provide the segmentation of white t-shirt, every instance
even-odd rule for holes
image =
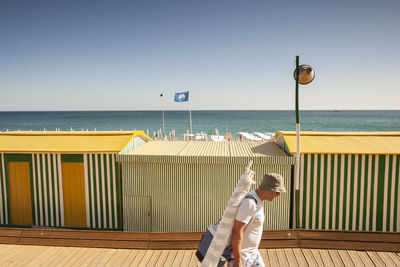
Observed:
[[[259,198],[256,192],[253,190],[247,194],[257,199],[257,205],[254,199],[250,198],[244,198],[240,204],[236,216],[236,220],[242,222],[246,224],[243,234],[241,252],[242,260],[251,257],[254,253],[258,253],[258,247],[261,240],[263,228],[264,221],[264,217],[263,202]]]

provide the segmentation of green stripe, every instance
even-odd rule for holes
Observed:
[[[369,162],[369,158],[372,158],[372,155],[366,155],[365,158],[365,165],[364,169],[365,175],[364,190],[363,203],[363,225],[361,230],[367,230],[366,227],[366,221],[367,201],[369,200],[368,191],[367,193],[368,185],[368,176]]]
[[[93,184],[94,196],[93,194],[94,202],[94,208],[93,206],[95,213],[95,224],[92,226],[95,228],[99,228],[98,221],[98,211],[97,206],[98,208],[97,197],[97,183],[96,170],[95,159],[95,155],[92,155],[92,159],[93,173]]]
[[[311,185],[310,186],[309,199],[310,199],[309,204],[310,204],[309,211],[309,225],[305,227],[307,227],[310,229],[312,229],[313,221],[314,217],[313,210],[313,205],[315,205],[317,204],[315,199],[313,199],[314,195],[314,185],[316,181],[315,180],[314,173],[315,157],[318,155],[312,154],[310,156],[310,161],[311,161],[309,173],[310,173],[310,181],[307,182]]]
[[[302,209],[303,214],[302,215],[303,219],[302,224],[302,228],[306,228],[309,226],[306,226],[306,210],[307,208],[306,197],[309,192],[307,192],[307,177],[308,167],[307,169],[308,164],[307,163],[309,159],[309,154],[304,154],[304,170],[303,175],[304,173],[303,182],[303,206],[303,211]]]
[[[397,223],[399,215],[398,212],[398,199],[400,192],[399,186],[400,172],[400,155],[397,155],[396,162],[396,173],[395,178],[396,176],[395,186],[396,190],[395,193],[395,197],[394,204],[395,202],[394,213],[393,223],[394,225],[394,231],[399,231],[400,229],[397,228]]]
[[[92,174],[90,170],[90,155],[88,154],[83,156],[87,158],[87,167],[88,185],[88,186],[89,206],[88,204],[89,212],[89,223],[88,227],[94,227],[93,224],[92,220],[93,220],[92,216],[93,208],[91,202],[92,197],[91,196],[93,188],[92,187]]]
[[[109,206],[110,202],[109,198],[108,193],[110,189],[109,182],[109,170],[107,170],[107,156],[105,153],[103,156],[103,162],[104,166],[103,167],[105,176],[104,178],[104,182],[105,200],[105,206],[106,208],[104,212],[106,213],[106,219],[105,224],[106,228],[110,228],[111,226],[110,219]]]
[[[353,220],[354,200],[354,192],[357,190],[354,188],[355,184],[355,176],[354,178],[355,170],[355,155],[349,155],[349,158],[348,158],[350,165],[351,170],[350,171],[350,177],[347,178],[350,179],[350,193],[349,198],[350,204],[349,209],[350,207],[349,214],[349,224],[348,229],[350,229],[351,230],[353,226]],[[358,191],[357,194],[358,196]]]
[[[331,157],[331,167],[330,172],[331,170],[330,192],[330,207],[329,212],[330,210],[329,219],[329,229],[333,229],[333,201],[336,201],[336,199],[333,199],[334,186],[334,182],[336,178],[334,176],[335,159],[335,155],[332,154]]]
[[[364,179],[365,182],[365,174],[364,177],[361,177],[362,173],[362,157],[360,154],[358,157],[358,177],[355,178],[358,179],[358,186],[357,191],[358,189],[357,200],[357,208],[356,225],[356,229],[353,230],[361,230],[359,226],[360,220],[360,214],[361,204],[362,198],[365,196],[361,196],[361,179]]]
[[[379,156],[378,175],[378,181],[377,200],[377,204],[376,225],[376,230],[378,231],[382,231],[383,219],[383,209],[388,207],[383,207],[384,202],[384,198],[388,196],[386,195],[385,197],[384,193],[385,181],[385,165],[386,161],[385,159],[385,155],[381,155]]]
[[[3,168],[2,163],[3,155],[4,154],[0,153],[0,192],[1,202],[2,204],[0,208],[0,212],[2,212],[3,217],[3,221],[0,223],[7,224],[5,213],[5,203],[4,198],[5,192],[3,186]]]

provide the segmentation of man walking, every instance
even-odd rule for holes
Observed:
[[[270,173],[264,176],[262,181],[258,188],[248,193],[239,206],[232,232],[231,242],[233,251],[234,261],[229,263],[229,266],[237,267],[242,266],[242,267],[265,266],[261,256],[259,253],[258,248],[262,235],[264,220],[263,200],[272,201],[274,198],[279,196],[281,192],[286,192],[283,178],[280,174]]]

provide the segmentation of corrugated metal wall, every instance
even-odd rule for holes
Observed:
[[[6,185],[7,187],[6,181],[5,170],[4,165],[4,153],[0,153],[0,178],[1,176],[0,183],[0,224],[8,224],[9,219],[8,216],[8,203],[6,191]]]
[[[83,155],[85,183],[85,192],[87,227],[92,228],[116,229],[120,226],[118,198],[119,187],[115,157],[115,153],[91,153]],[[64,225],[63,195],[61,157],[61,153],[32,153],[32,175],[31,179],[33,187],[32,195],[33,193],[34,220],[33,225],[40,226],[63,227]],[[0,224],[9,224],[7,196],[7,180],[4,166],[4,153],[1,153],[0,163]]]
[[[183,231],[203,231],[209,224],[214,223],[220,218],[239,178],[243,174],[245,167],[250,160],[254,161],[252,168],[255,172],[255,180],[258,185],[264,173],[271,172],[279,173],[284,176],[288,192],[271,203],[265,203],[266,217],[264,229],[289,229],[289,217],[291,164],[293,164],[293,158],[285,157],[256,158],[248,157],[205,157],[165,156],[119,155],[122,166],[123,200],[124,206],[124,231],[144,231],[160,232]],[[138,198],[141,198],[139,202],[150,201],[149,208],[137,208]]]
[[[301,159],[301,164],[299,218],[298,227],[308,229],[366,230],[371,231],[400,231],[400,200],[399,196],[400,190],[399,184],[400,170],[400,155],[374,155],[318,154],[302,154]]]

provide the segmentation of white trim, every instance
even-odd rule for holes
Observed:
[[[354,196],[353,203],[353,214],[352,225],[350,229],[353,231],[357,230],[356,229],[357,210],[357,206],[358,190],[358,166],[359,162],[358,161],[359,155],[357,154],[355,155],[354,170],[354,188],[353,192]]]
[[[369,155],[368,160],[368,169],[367,192],[367,198],[365,199],[366,203],[366,225],[365,230],[368,231],[369,231],[369,220],[370,216],[371,196],[371,186],[372,162],[372,155]]]
[[[64,206],[63,187],[63,180],[62,169],[61,158],[61,154],[57,152],[58,173],[59,185],[60,204],[61,225],[61,226],[65,226],[64,210]]]
[[[116,229],[118,226],[118,222],[117,205],[117,192],[116,183],[115,166],[115,162],[116,164],[115,158],[115,154],[112,154],[112,177],[114,192],[113,197],[114,195],[114,200],[110,205],[112,204],[114,207],[114,225]],[[122,192],[119,193],[122,195]],[[122,203],[121,204],[122,206]]]
[[[35,222],[32,223],[35,225],[39,225],[38,222],[38,217],[37,192],[37,187],[36,182],[37,184],[36,177],[36,167],[34,153],[32,153],[32,170],[33,178],[32,176],[33,184],[33,190],[34,202],[35,218]]]
[[[49,192],[50,216],[50,225],[53,226],[54,226],[54,216],[53,212],[54,212],[53,208],[54,203],[53,202],[53,187],[51,169],[51,162],[50,160],[51,154],[47,153],[47,172],[49,183]]]
[[[309,217],[310,209],[310,184],[311,169],[310,171],[311,165],[311,154],[307,154],[309,155],[307,163],[307,182],[306,189],[307,187],[306,203],[306,207],[305,205],[306,211],[306,219],[305,217],[306,225],[305,229],[310,229]]]
[[[318,202],[316,198],[317,198],[317,185],[318,175],[317,177],[318,171],[318,159],[319,155],[318,154],[314,154],[313,157],[314,166],[313,175],[313,200],[312,207],[313,211],[312,216],[312,229],[315,229],[316,222],[318,218],[316,218],[316,207]]]
[[[365,175],[365,155],[362,155],[361,158],[361,174],[360,193],[360,201],[359,218],[359,227],[358,229],[359,231],[364,230],[363,227],[363,223],[364,207],[364,203],[366,200],[364,199],[364,195],[365,181],[367,177]]]
[[[335,154],[334,157],[334,174],[332,178],[334,182],[333,187],[333,195],[332,200],[333,198],[332,209],[332,228],[330,229],[336,229],[336,201],[337,183],[338,176],[337,173],[338,155],[339,154]]]
[[[43,181],[44,195],[45,211],[45,221],[44,225],[47,226],[49,226],[48,209],[48,192],[46,180],[46,166],[45,155],[43,152],[42,157],[42,163],[43,175],[42,177]]]
[[[378,178],[379,159],[379,155],[376,155],[375,158],[375,166],[374,181],[374,185],[373,187],[374,191],[374,195],[373,200],[374,198],[373,207],[373,212],[372,216],[373,220],[373,226],[372,231],[376,231],[377,211],[377,200],[378,182]]]
[[[324,186],[324,180],[325,182],[324,175],[324,168],[325,166],[324,161],[325,155],[323,154],[321,154],[321,162],[320,167],[321,165],[320,172],[320,189],[319,204],[320,202],[319,209],[319,222],[318,227],[319,229],[323,229],[322,224],[322,211],[325,210],[325,207],[323,207],[323,196],[327,197],[327,192],[326,194],[323,190]]]
[[[100,165],[101,171],[102,189],[102,196],[103,204],[102,202],[103,208],[103,228],[105,228],[107,227],[106,223],[107,219],[106,201],[106,189],[105,176],[104,167],[105,169],[104,162],[104,155],[102,154],[100,154]]]
[[[87,158],[87,154],[83,154],[84,172],[85,190],[85,194],[86,212],[86,226],[89,227],[90,227],[90,216],[89,197],[89,192],[88,177],[88,173]]]
[[[400,232],[400,197],[398,197],[397,210],[397,232]],[[398,169],[397,170],[397,166],[393,167],[396,169],[398,180],[400,177],[400,165]],[[397,189],[396,187],[397,193],[398,194],[400,194],[400,182],[399,180],[398,187]],[[398,157],[397,155],[396,157]]]
[[[387,217],[387,211],[388,213],[387,207],[388,197],[391,197],[388,195],[388,191],[389,169],[389,155],[386,155],[385,158],[385,165],[384,184],[383,206],[382,231],[386,232],[384,231],[388,230],[386,229]]]
[[[95,160],[96,178],[96,183],[97,207],[96,206],[98,213],[98,225],[95,226],[96,228],[100,228],[101,226],[101,215],[100,198],[99,182],[100,182],[98,167],[98,154],[95,154]]]
[[[110,186],[112,177],[110,174],[110,168],[109,159],[110,159],[108,154],[105,155],[106,159],[106,179],[108,186],[108,204],[109,202],[108,209],[109,209],[108,212],[109,223],[108,227],[110,227],[111,228],[113,224],[112,220],[113,220],[112,216],[112,212],[111,205],[113,204],[111,198],[111,186]]]
[[[391,200],[390,219],[391,219],[390,226],[390,231],[393,232],[394,230],[394,223],[395,225],[394,216],[394,208],[395,202],[394,202],[396,191],[395,193],[396,177],[396,160],[397,156],[395,155],[393,155],[392,165],[392,169],[391,188]]]
[[[347,188],[346,211],[345,230],[350,230],[348,229],[352,227],[349,225],[350,213],[350,209],[351,205],[350,200],[351,190],[351,177],[352,171],[351,173],[352,161],[352,155],[347,155],[348,162],[347,166]],[[356,191],[353,187],[353,192]],[[354,195],[353,196],[354,198]]]
[[[325,229],[329,229],[329,222],[330,208],[330,197],[331,197],[330,193],[331,175],[331,154],[328,154],[327,159],[327,181],[326,200],[326,205],[325,224]]]
[[[342,154],[341,153],[341,158],[340,181],[340,188],[339,193],[340,191],[339,204],[339,219],[338,228],[339,230],[343,230],[343,221],[344,197],[344,176],[345,160],[346,155]]]
[[[300,193],[299,202],[300,200],[299,207],[299,227],[302,228],[303,226],[303,211],[304,207],[303,207],[304,189],[304,154],[302,154],[300,158],[301,160],[301,164],[300,179],[299,183],[300,187]]]

